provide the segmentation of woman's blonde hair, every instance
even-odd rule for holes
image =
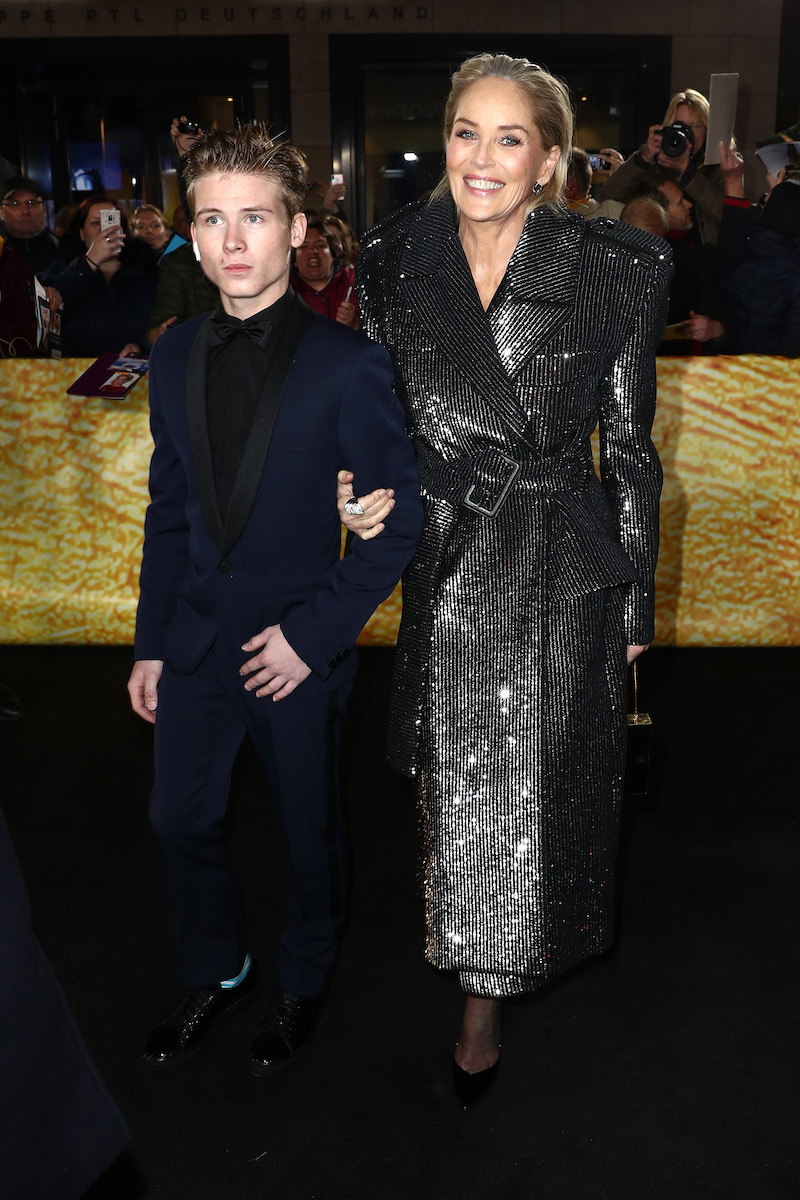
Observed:
[[[144,203],[137,208],[133,213],[131,217],[131,226],[135,227],[137,221],[140,215],[147,212],[154,213],[161,221],[169,232],[170,227],[165,214],[161,209],[154,205],[149,203]]]
[[[694,118],[702,122],[707,132],[710,108],[708,99],[701,93],[693,89],[686,89],[675,94],[671,99],[663,121],[664,126],[672,125],[676,120],[678,107],[682,105],[688,106]],[[695,136],[692,148],[692,154],[697,154],[705,151],[705,136],[701,146]]]
[[[530,197],[527,211],[544,204],[555,206],[560,202],[564,188],[573,138],[574,110],[567,86],[543,68],[526,59],[512,58],[504,54],[483,53],[466,61],[452,77],[451,88],[444,113],[444,140],[446,146],[451,135],[459,103],[467,90],[474,83],[491,78],[503,79],[516,84],[523,93],[529,105],[533,122],[546,151],[556,145],[560,154],[553,176],[539,195]],[[447,196],[451,190],[446,172],[431,195],[431,202]]]

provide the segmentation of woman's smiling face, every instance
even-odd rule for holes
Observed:
[[[523,218],[535,183],[546,184],[552,175],[559,157],[559,147],[544,148],[525,95],[519,86],[507,80],[491,77],[472,84],[464,93],[459,103],[448,142],[446,162],[451,191],[462,218],[479,222],[490,221],[503,222],[514,216]]]

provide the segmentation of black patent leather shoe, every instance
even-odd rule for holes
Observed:
[[[251,1073],[258,1076],[267,1075],[294,1060],[310,1041],[325,1004],[325,996],[307,998],[277,991],[273,995],[268,1012],[261,1024],[251,1047],[249,1066]]]
[[[461,1107],[466,1110],[475,1106],[487,1092],[496,1078],[499,1067],[499,1058],[494,1064],[485,1070],[472,1074],[464,1070],[453,1059],[452,1064],[452,1081],[457,1100]]]
[[[195,1054],[218,1025],[255,999],[260,979],[257,964],[253,960],[245,979],[234,988],[224,988],[219,984],[188,989],[183,1000],[165,1020],[151,1030],[144,1047],[143,1058],[148,1067],[163,1068],[181,1062]]]
[[[11,721],[20,719],[24,714],[24,709],[20,700],[10,687],[0,680],[0,720]]]

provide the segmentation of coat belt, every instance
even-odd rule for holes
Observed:
[[[418,469],[423,487],[429,494],[466,507],[488,518],[493,518],[500,512],[513,490],[543,495],[569,491],[583,490],[588,479],[594,472],[592,460],[582,457],[519,461],[495,447],[485,447],[473,458],[447,460],[424,443],[417,442],[416,447]]]

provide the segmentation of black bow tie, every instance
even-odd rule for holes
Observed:
[[[266,347],[272,328],[271,323],[263,317],[234,325],[225,317],[214,314],[209,321],[209,344],[212,348],[226,344],[235,334],[244,334],[255,344],[262,348]]]

